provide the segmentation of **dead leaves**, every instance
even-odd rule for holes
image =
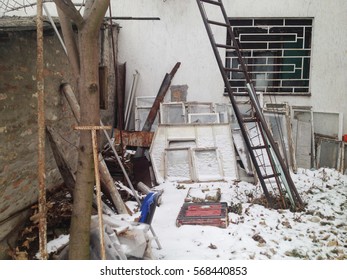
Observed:
[[[260,243],[261,244],[265,244],[266,242],[264,238],[258,234],[256,234],[252,236],[252,239]]]
[[[216,250],[214,249],[217,249],[217,246],[211,243],[210,244],[208,247],[208,248]]]

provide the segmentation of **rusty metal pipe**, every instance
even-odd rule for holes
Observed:
[[[37,0],[37,16],[36,20],[37,28],[37,77],[38,111],[38,180],[39,198],[38,196],[39,212],[40,217],[39,220],[39,247],[40,257],[43,261],[47,259],[47,234],[46,203],[45,168],[45,129],[44,86],[44,79],[43,72],[44,68],[43,45],[43,0]]]

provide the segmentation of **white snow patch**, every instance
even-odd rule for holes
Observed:
[[[269,209],[257,204],[252,204],[252,197],[258,197],[263,194],[260,188],[248,183],[219,182],[194,184],[182,184],[178,185],[174,183],[164,183],[156,188],[165,189],[160,207],[156,211],[152,224],[164,249],[160,250],[152,242],[152,249],[158,259],[169,260],[217,260],[278,259],[347,259],[347,253],[347,177],[332,169],[326,169],[312,170],[299,169],[297,174],[293,174],[293,179],[301,197],[307,205],[303,212],[292,212],[288,210],[281,210]],[[180,227],[176,227],[176,219],[190,187],[199,188],[212,187],[210,186],[221,188],[222,196],[221,200],[231,205],[242,204],[242,213],[229,213],[229,226],[225,229],[209,226],[184,225]]]

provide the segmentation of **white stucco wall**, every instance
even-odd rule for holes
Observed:
[[[138,89],[138,95],[156,95],[163,79],[165,74],[171,71],[177,61],[182,63],[173,80],[173,84],[185,84],[189,85],[188,94],[188,100],[211,101],[211,97],[214,101],[222,101],[223,82],[216,63],[203,25],[195,1],[188,1],[158,0],[154,1],[143,0],[121,1],[113,1],[113,16],[152,17],[159,17],[160,21],[148,21],[140,20],[128,21],[122,20],[117,22],[121,25],[119,44],[119,61],[127,62],[128,86],[129,86],[134,69],[138,70],[140,74]]]
[[[122,26],[119,37],[119,62],[127,62],[127,92],[130,87],[135,69],[139,71],[140,75],[137,94],[143,96],[156,95],[165,74],[169,72],[178,60],[182,63],[172,83],[189,85],[188,94],[188,101],[211,101],[215,102],[228,101],[223,95],[223,83],[195,0],[111,0],[113,16],[118,17],[159,17],[160,21],[128,20],[122,20],[116,21]],[[310,81],[311,97],[285,96],[276,97],[277,102],[286,101],[293,105],[311,105],[315,111],[324,112],[342,112],[344,121],[343,132],[347,134],[347,78],[345,73],[347,69],[347,34],[345,27],[347,23],[347,0],[264,0],[260,1],[250,0],[223,0],[229,17],[314,17]],[[28,8],[25,13],[21,12],[21,16],[35,13],[35,8]],[[222,32],[214,35],[223,41],[226,35]],[[54,4],[47,4],[54,16],[55,14]]]
[[[119,38],[119,61],[127,62],[127,89],[130,85],[133,71],[137,69],[141,76],[138,89],[138,95],[156,95],[165,73],[170,71],[178,60],[182,64],[174,79],[173,84],[185,84],[189,85],[188,94],[188,100],[208,101],[219,102],[225,100],[222,95],[223,89],[223,83],[195,0],[112,0],[113,16],[152,17],[159,17],[161,21],[117,21],[122,27]],[[347,38],[345,28],[347,24],[347,0],[264,0],[260,1],[248,0],[223,0],[229,17],[314,17],[312,45],[311,72],[310,77],[311,97],[290,97],[286,96],[276,97],[277,102],[286,101],[293,105],[311,105],[315,111],[328,112],[343,112],[345,121],[343,133],[347,133],[347,81],[345,72],[347,68]],[[225,33],[214,36],[225,38]]]

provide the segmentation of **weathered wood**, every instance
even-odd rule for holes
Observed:
[[[105,162],[101,154],[99,154],[99,163],[100,175],[101,183],[104,188],[103,192],[108,192],[109,195],[116,206],[117,208],[117,212],[120,214],[128,214],[128,211],[119,193],[115,187],[115,185],[112,177],[109,172]]]
[[[62,146],[62,144],[60,140],[61,138],[54,129],[48,126],[46,126],[47,135],[50,143],[53,154],[54,157],[58,168],[65,184],[69,189],[71,193],[75,185],[76,180],[74,175],[69,165],[65,159],[64,154],[60,147]]]
[[[117,145],[122,143],[125,146],[129,146],[142,147],[149,148],[152,142],[153,136],[154,136],[154,132],[141,131],[120,131],[119,129],[115,129],[114,133],[115,143]]]
[[[147,185],[146,185],[142,182],[138,182],[137,187],[143,194],[147,194],[152,191],[151,190]]]
[[[101,187],[102,191],[112,203],[115,208],[117,209],[118,213],[125,214],[123,213],[128,213],[127,209],[119,193],[112,180],[112,176],[110,174],[104,161],[99,160],[99,166],[101,182]],[[69,84],[63,84],[61,87],[61,91],[67,99],[74,116],[75,116],[77,123],[79,122],[80,110],[79,105],[72,89]],[[95,127],[97,126],[92,126]]]
[[[64,95],[68,102],[77,123],[81,122],[80,121],[80,107],[75,95],[70,84],[66,83],[62,83],[60,87],[60,92]]]
[[[173,69],[172,69],[170,73],[166,73],[166,74],[161,85],[154,102],[142,129],[142,131],[150,131],[153,124],[157,115],[158,109],[159,111],[160,103],[163,101],[166,94],[171,84],[171,82],[173,78],[181,64],[180,62],[177,62]],[[139,157],[143,156],[144,151],[143,148],[138,148],[136,152],[135,157]]]
[[[125,120],[124,111],[125,90],[126,74],[126,63],[122,64],[118,64],[116,68],[116,117],[116,121],[115,125],[118,129],[123,130],[124,128],[124,118]]]
[[[107,108],[108,110],[108,67],[106,66],[99,66],[99,86],[100,104],[100,109],[106,110]]]
[[[165,75],[164,79],[158,92],[155,100],[150,111],[143,127],[142,131],[150,131],[150,130],[155,119],[160,106],[160,103],[163,101],[166,94],[170,86],[172,80],[177,71],[180,66],[181,62],[177,62],[176,64],[170,73]]]

